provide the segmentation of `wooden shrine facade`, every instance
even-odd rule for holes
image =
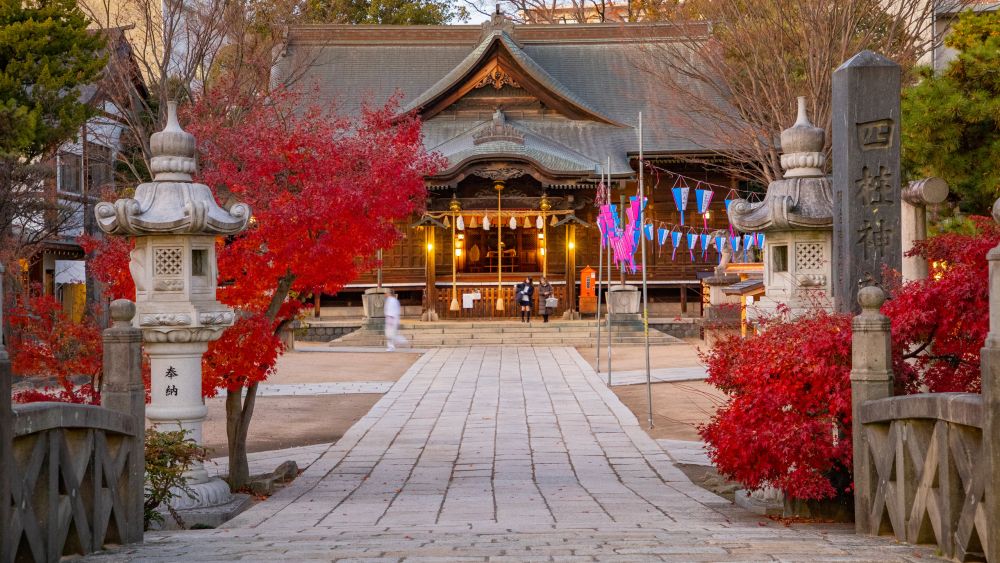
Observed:
[[[427,179],[426,208],[401,227],[402,241],[383,253],[382,282],[399,293],[404,304],[436,311],[439,318],[514,316],[513,287],[526,277],[548,277],[560,302],[556,313],[577,308],[576,290],[582,268],[598,268],[597,188],[602,177],[609,177],[613,204],[636,195],[639,170],[637,115],[642,112],[646,159],[700,182],[712,182],[715,193],[709,214],[696,214],[693,188],[686,218],[703,230],[727,228],[724,200],[736,186],[732,179],[698,166],[679,164],[693,155],[718,154],[723,148],[661,92],[653,74],[630,68],[630,60],[642,52],[641,42],[669,41],[676,28],[660,24],[514,25],[500,14],[481,26],[297,26],[290,29],[277,76],[299,76],[298,82],[349,113],[361,107],[360,91],[372,95],[376,103],[400,94],[404,112],[416,112],[423,120],[424,145],[444,159],[445,167]],[[652,301],[697,299],[701,281],[719,261],[715,249],[692,253],[651,242],[647,258]],[[673,182],[647,170],[648,217],[656,226],[681,224],[670,190]],[[376,284],[376,272],[370,272],[329,302],[360,302],[360,293]],[[613,280],[636,283],[641,276],[615,272]],[[498,312],[494,306],[498,297],[510,305]],[[464,294],[479,294],[473,301]]]

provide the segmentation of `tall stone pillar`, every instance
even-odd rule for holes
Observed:
[[[985,504],[987,521],[995,524],[988,527],[987,550],[986,557],[988,561],[1000,561],[1000,518],[1000,246],[989,251],[987,257],[989,264],[989,330],[984,347],[981,351],[981,364],[984,423],[983,428],[983,461],[986,465]],[[1000,199],[993,206],[992,214],[995,221],[1000,222]]]
[[[234,322],[234,312],[216,299],[217,276],[216,241],[219,236],[238,233],[245,228],[250,217],[250,207],[239,202],[226,211],[218,206],[209,187],[191,180],[196,168],[194,136],[182,130],[177,120],[176,102],[168,102],[168,124],[163,131],[153,134],[150,140],[152,181],[138,186],[134,199],[120,199],[113,204],[102,201],[95,209],[98,225],[108,234],[134,236],[135,246],[130,256],[129,268],[136,286],[136,324],[141,330],[151,365],[151,401],[146,411],[147,418],[155,426],[168,430],[182,429],[202,444],[202,425],[207,413],[202,394],[201,360],[209,342],[218,339],[224,330]],[[219,478],[211,479],[200,462],[193,467],[187,477],[194,498],[183,495],[171,504],[178,509],[207,507],[227,503],[232,499],[228,485]]]
[[[834,288],[835,310],[844,313],[854,313],[858,311],[857,290],[864,285],[881,284],[883,268],[901,271],[900,213],[900,98],[901,70],[898,64],[870,51],[862,51],[847,61],[833,73],[832,112],[834,219],[835,228],[833,269],[836,276]]]

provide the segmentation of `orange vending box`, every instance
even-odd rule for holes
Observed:
[[[579,310],[581,314],[596,314],[597,309],[596,296],[596,286],[597,282],[595,270],[589,266],[581,270],[580,281]]]

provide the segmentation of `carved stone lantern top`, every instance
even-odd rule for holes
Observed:
[[[103,202],[94,207],[99,227],[108,234],[153,235],[183,234],[220,235],[237,233],[244,229],[250,217],[250,207],[241,203],[234,204],[228,211],[218,206],[208,186],[191,181],[196,168],[194,137],[182,129],[178,123],[176,101],[168,104],[168,118],[166,127],[161,131],[153,134],[150,139],[150,148],[153,154],[150,165],[154,180],[137,186],[134,199],[120,199],[113,203]]]
[[[796,123],[781,133],[782,151],[781,164],[785,172],[784,179],[771,182],[763,201],[754,203],[741,199],[731,203],[728,214],[730,222],[737,229],[745,232],[777,230],[827,230],[833,227],[833,203],[831,178],[822,171],[826,162],[825,147],[825,131],[810,122],[806,113],[805,97],[799,97],[798,102],[798,117]]]

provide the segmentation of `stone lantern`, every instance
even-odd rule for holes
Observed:
[[[138,186],[134,199],[121,199],[113,203],[101,202],[95,208],[98,225],[107,234],[132,235],[135,241],[129,266],[136,288],[136,323],[143,333],[144,346],[151,363],[151,402],[145,411],[151,423],[163,429],[186,429],[195,441],[202,444],[202,427],[207,411],[202,395],[202,358],[210,341],[217,340],[234,321],[234,312],[216,299],[217,277],[216,241],[219,236],[234,234],[244,230],[250,217],[250,207],[241,203],[234,204],[228,211],[218,206],[209,187],[191,180],[196,168],[194,136],[181,129],[177,119],[175,102],[169,102],[167,126],[150,138],[152,181]],[[173,503],[175,508],[205,507],[227,503],[232,499],[229,488],[220,478],[210,479],[202,465],[198,464],[187,477],[196,498],[190,499],[183,495]]]
[[[786,304],[795,315],[816,306],[832,309],[832,256],[833,210],[832,178],[824,173],[825,160],[825,131],[811,123],[806,115],[805,98],[799,96],[797,123],[781,133],[781,166],[785,170],[784,178],[770,183],[763,201],[754,203],[740,199],[731,204],[728,212],[730,224],[742,232],[766,232],[764,279],[766,295],[758,301],[758,311],[773,313],[779,304]]]

